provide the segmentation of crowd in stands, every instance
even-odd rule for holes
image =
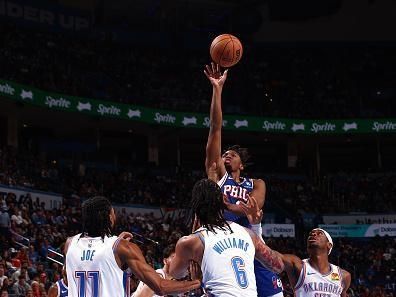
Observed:
[[[323,180],[321,184],[315,183],[311,180],[307,178],[289,178],[285,177],[269,176],[265,179],[268,185],[269,198],[271,196],[271,202],[279,205],[282,209],[289,210],[299,210],[303,212],[312,212],[317,214],[330,213],[366,212],[379,213],[390,213],[395,212],[396,200],[396,174],[392,172],[378,173],[352,173],[339,172],[339,173],[326,176]],[[380,223],[388,223],[386,222],[377,222]]]
[[[30,153],[19,153],[11,147],[3,147],[0,151],[0,183],[11,187],[16,186],[61,194],[70,202],[81,197],[91,197],[95,195],[104,195],[116,203],[127,203],[181,208],[187,206],[190,199],[190,191],[195,181],[202,177],[204,172],[200,171],[189,171],[181,169],[168,171],[154,168],[144,168],[124,169],[117,171],[110,171],[86,168],[81,164],[73,167],[63,166],[53,161],[47,162]],[[297,213],[302,214],[308,212],[315,214],[332,213],[345,213],[352,212],[391,213],[396,211],[396,176],[393,172],[381,173],[371,173],[349,174],[342,172],[328,176],[322,183],[316,183],[311,179],[305,176],[277,175],[259,173],[253,174],[264,179],[267,184],[267,191],[266,212],[278,212],[283,223],[286,218],[295,222],[299,220]]]
[[[123,44],[106,39],[102,40],[93,39],[86,36],[75,36],[59,33],[52,33],[22,28],[9,24],[3,24],[0,28],[0,78],[34,86],[48,91],[84,97],[177,110],[207,112],[209,108],[211,87],[202,73],[204,65],[209,62],[209,50],[193,50],[181,47],[179,43],[169,47],[162,46],[160,41],[157,46],[144,46],[144,39],[141,46]],[[290,45],[284,46],[271,44],[263,46],[246,42],[244,55],[239,65],[231,69],[224,96],[227,103],[224,107],[226,113],[233,113],[263,116],[309,118],[320,118],[395,117],[395,73],[392,67],[395,63],[394,46],[384,44],[375,46],[366,44],[307,44],[303,46]]]
[[[48,259],[55,256],[49,249],[61,252],[66,238],[80,232],[81,200],[96,195],[104,195],[114,202],[181,208],[188,206],[192,184],[202,176],[203,172],[185,172],[181,169],[170,173],[146,168],[109,171],[87,168],[82,163],[70,167],[4,146],[0,151],[0,185],[25,188],[27,194],[17,196],[9,192],[0,192],[0,297],[14,296],[44,297],[53,283],[62,277],[62,266]],[[176,50],[170,47],[158,47],[132,46],[115,42],[28,29],[5,23],[0,26],[0,78],[58,93],[165,109],[208,112],[211,88],[202,72],[204,65],[209,62],[208,51],[194,50]],[[394,45],[344,44],[291,46],[246,44],[244,55],[240,64],[231,69],[224,96],[227,102],[224,106],[225,113],[237,113],[261,116],[312,118],[394,117],[396,113],[396,89],[394,83],[396,77]],[[322,213],[372,212],[391,213],[396,211],[396,175],[392,173],[372,173],[346,174],[341,172],[316,182],[305,176],[284,176],[257,174],[267,182],[267,199],[264,211],[278,214],[274,221],[295,223],[297,239],[281,238],[266,239],[267,244],[274,249],[286,253],[292,253],[304,258],[306,229],[302,217],[305,212],[315,215],[312,225],[322,223]],[[385,237],[369,239],[337,239],[329,261],[351,272],[352,282],[349,297],[396,297],[396,238]],[[148,263],[155,268],[162,267],[162,250],[189,232],[188,218],[183,215],[157,218],[152,214],[131,214],[122,210],[117,213],[117,224],[114,234],[129,230],[142,235],[135,238],[143,251]],[[38,190],[62,194],[64,202],[61,207],[49,209],[28,191]],[[293,297],[292,288],[283,274],[284,296]],[[132,277],[131,287],[136,289],[137,281]],[[150,238],[160,244],[143,239]]]
[[[0,292],[8,291],[9,296],[26,296],[43,297],[53,282],[61,278],[61,265],[49,260],[46,256],[57,257],[47,250],[51,249],[61,252],[66,238],[79,232],[81,212],[79,207],[71,207],[65,204],[58,209],[45,209],[43,204],[37,203],[28,196],[18,197],[13,194],[0,195],[0,221],[1,225],[0,252]],[[342,238],[335,241],[335,247],[330,257],[331,262],[338,265],[351,272],[352,276],[352,282],[349,297],[394,297],[396,293],[396,238],[380,238],[352,240]],[[175,242],[182,236],[189,233],[188,218],[182,215],[157,218],[152,214],[127,213],[124,209],[117,212],[117,226],[113,233],[118,234],[122,231],[130,231],[143,235],[135,237],[144,253],[147,262],[155,268],[159,268],[163,266],[161,257],[162,251],[165,247]],[[296,238],[266,238],[267,244],[274,249],[284,253],[293,253],[302,258],[306,255],[305,250],[306,233]],[[284,274],[283,281],[286,296],[292,297],[292,290]],[[131,288],[136,288],[137,283],[136,279],[131,279]],[[158,245],[143,238],[149,238],[159,243]]]
[[[13,296],[26,296],[43,297],[52,283],[61,277],[61,266],[47,259],[49,248],[60,252],[67,237],[79,232],[81,212],[80,207],[82,198],[100,194],[109,197],[113,202],[163,206],[176,208],[187,206],[193,182],[202,176],[202,173],[188,174],[181,172],[172,175],[160,174],[160,171],[139,169],[134,171],[111,172],[95,171],[80,166],[74,169],[63,168],[56,162],[47,162],[28,153],[21,153],[9,147],[5,147],[0,150],[0,184],[24,188],[27,194],[17,196],[10,191],[0,193],[0,228],[1,232],[0,245],[0,288]],[[340,173],[327,177],[327,186],[313,182],[305,177],[269,175],[263,178],[267,181],[267,199],[264,212],[276,212],[281,218],[274,221],[281,223],[287,222],[296,224],[296,239],[272,238],[267,241],[268,245],[282,252],[294,253],[304,258],[306,232],[311,226],[307,226],[301,218],[304,213],[317,214],[311,225],[322,223],[320,215],[326,210],[338,212],[355,210],[376,212],[380,210],[384,213],[394,211],[396,193],[393,173],[348,175]],[[376,238],[364,241],[341,239],[336,241],[334,251],[331,256],[331,262],[338,264],[352,273],[353,280],[349,296],[359,297],[396,296],[396,275],[395,270],[396,242],[394,238]],[[124,210],[120,210],[115,235],[125,230],[134,232],[159,242],[159,246],[138,236],[147,261],[157,269],[162,266],[161,251],[189,231],[186,216],[174,216],[158,219],[152,214],[129,214]],[[49,209],[28,191],[36,189],[46,191],[62,190],[64,204],[59,208]],[[291,296],[292,289],[284,276],[285,296]],[[137,285],[136,279],[131,279],[132,289]],[[376,200],[376,206],[369,202]],[[344,202],[337,205],[339,199]]]
[[[188,199],[189,191],[192,187],[194,181],[204,173],[188,173],[180,172],[173,177],[169,172],[163,174],[149,168],[144,168],[131,170],[113,171],[87,169],[82,165],[72,168],[62,166],[52,161],[46,162],[29,153],[17,155],[16,149],[5,147],[0,150],[0,183],[9,186],[16,186],[62,194],[71,199],[75,197],[91,197],[97,195],[104,195],[116,203],[129,203],[171,207],[183,205]]]
[[[329,176],[330,190],[329,197],[330,195],[332,201],[337,201],[337,204],[347,211],[356,211],[354,212],[364,211],[370,208],[374,212],[391,212],[395,210],[394,206],[396,205],[396,173],[381,173],[359,174],[349,174],[340,172],[337,175]],[[331,211],[330,205],[328,209]]]
[[[191,189],[194,181],[201,177],[203,173],[189,174],[160,175],[158,171],[150,171],[153,175],[149,175],[142,169],[133,173],[92,171],[80,167],[69,171],[53,162],[47,163],[37,157],[27,154],[18,154],[13,148],[5,147],[0,150],[0,184],[24,188],[28,194],[17,196],[10,191],[0,193],[0,228],[1,232],[0,245],[0,288],[13,296],[26,296],[43,297],[52,283],[61,277],[61,266],[48,260],[49,248],[60,252],[67,237],[79,232],[81,212],[80,205],[83,198],[99,194],[107,196],[114,202],[164,206],[177,208],[187,206]],[[374,174],[360,174],[348,175],[341,173],[326,177],[329,184],[325,187],[300,176],[296,177],[271,175],[264,177],[267,183],[267,199],[264,211],[277,213],[279,217],[275,222],[296,224],[296,239],[272,238],[267,241],[268,245],[282,252],[294,253],[304,258],[306,232],[310,227],[302,219],[302,214],[311,213],[316,215],[311,225],[315,226],[323,222],[320,215],[325,212],[366,211],[387,213],[395,210],[396,187],[394,181],[395,177],[392,173]],[[350,271],[354,277],[349,296],[359,297],[396,296],[396,240],[392,238],[376,238],[369,240],[359,240],[341,239],[336,241],[336,247],[331,256],[331,261]],[[147,260],[154,268],[162,267],[161,251],[189,231],[185,216],[172,216],[164,218],[155,218],[153,214],[128,214],[124,209],[118,213],[118,222],[115,234],[125,230],[135,232],[160,243],[157,245],[140,237],[136,237],[143,250]],[[48,209],[28,191],[36,189],[47,191],[61,189],[64,203],[60,208]],[[285,296],[291,296],[292,289],[284,276]],[[132,289],[137,285],[136,279],[131,279]],[[369,201],[376,201],[375,205]]]

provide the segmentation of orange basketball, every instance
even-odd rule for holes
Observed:
[[[236,37],[230,34],[223,34],[216,37],[212,42],[210,48],[210,54],[213,61],[223,67],[227,68],[232,66],[238,63],[242,56],[243,52],[243,48],[240,40]]]

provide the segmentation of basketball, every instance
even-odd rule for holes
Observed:
[[[210,48],[210,54],[213,61],[223,67],[227,68],[232,66],[238,63],[242,56],[243,52],[243,48],[240,40],[236,37],[230,34],[223,34],[216,37],[212,42]]]

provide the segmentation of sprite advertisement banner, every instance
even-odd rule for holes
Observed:
[[[79,97],[70,96],[47,92],[31,87],[4,80],[0,80],[0,97],[6,97],[10,99],[55,110],[67,111],[103,117],[108,117],[138,121],[153,124],[158,124],[178,127],[205,128],[209,127],[209,115],[207,114],[188,112],[179,112],[149,108],[134,105],[130,105]],[[267,118],[248,116],[228,115],[224,115],[223,120],[223,128],[229,130],[254,131],[259,131],[269,133],[310,134],[335,134],[358,133],[396,133],[396,118],[390,119],[359,119],[337,120],[308,120],[277,118]]]
[[[396,224],[381,224],[359,225],[319,225],[319,227],[325,230],[333,237],[364,237],[387,236],[396,237]]]

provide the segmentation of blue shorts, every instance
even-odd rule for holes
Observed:
[[[255,266],[256,286],[257,284],[258,297],[268,297],[282,292],[283,290],[281,279],[278,275],[264,267],[261,263],[256,260],[254,262]]]

